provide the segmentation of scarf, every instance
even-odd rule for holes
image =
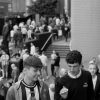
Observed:
[[[39,85],[40,87],[39,81],[37,81],[33,84],[35,85],[30,86],[32,85],[27,85],[24,80],[22,80],[20,86],[21,84],[22,94],[22,100],[27,100],[26,91],[25,87],[30,89],[31,95],[31,97],[34,97],[35,96],[34,89],[37,85],[38,88],[39,94],[39,100],[40,100],[40,92]]]

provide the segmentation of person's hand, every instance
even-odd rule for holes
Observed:
[[[64,87],[60,90],[60,94],[63,99],[66,99],[68,95],[68,89],[65,87]]]

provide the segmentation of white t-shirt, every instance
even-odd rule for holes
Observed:
[[[21,27],[21,29],[24,25],[24,23],[22,21],[20,24],[19,22],[19,27]]]
[[[9,56],[7,54],[3,54],[5,55],[2,55],[0,60],[1,60],[2,65],[7,65],[8,64]]]
[[[49,24],[48,29],[50,33],[52,30],[52,28]]]
[[[34,45],[32,46],[31,47],[30,54],[34,55],[36,51],[36,49]]]
[[[27,34],[29,39],[30,37],[31,39],[32,30],[28,30]]]
[[[97,81],[97,76],[96,75],[93,79],[92,77],[93,87],[95,90],[95,86]]]
[[[14,32],[16,32],[18,28],[18,25],[14,25],[13,28]]]
[[[21,30],[22,34],[27,34],[27,30],[24,26]]]
[[[60,19],[58,17],[56,20],[56,25],[60,25]]]
[[[56,54],[51,54],[51,58],[52,60],[56,59],[57,55],[56,57]]]
[[[36,24],[34,20],[31,22],[31,25],[33,26],[33,30],[35,28]]]
[[[39,57],[41,61],[44,66],[47,66],[48,59],[47,56],[46,56],[43,54],[40,56]]]
[[[10,33],[10,37],[12,37],[13,39],[14,35],[14,30],[11,30]]]

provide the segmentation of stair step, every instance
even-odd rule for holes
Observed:
[[[59,53],[59,54],[61,58],[65,58],[67,54],[70,50],[70,47],[67,45],[50,45],[48,49],[46,50],[46,54],[49,58],[50,57],[53,50],[54,50]]]
[[[48,49],[48,51],[53,51],[51,50],[60,51],[68,51],[69,49],[70,48],[66,49],[61,49],[63,48],[59,49],[53,48],[52,49]]]
[[[53,49],[60,50],[69,50],[69,47],[60,47],[62,46],[56,47],[58,46],[52,47],[51,46],[47,49],[49,50]]]
[[[49,47],[53,47],[60,48],[60,47],[63,48],[68,48],[70,46],[64,46],[58,45],[54,45]]]
[[[64,52],[59,52],[60,55],[65,55],[71,50]],[[47,55],[51,55],[52,52],[46,52]]]
[[[66,58],[67,53],[66,55],[60,55],[61,58]],[[46,54],[49,59],[51,56],[52,55],[48,55]]]
[[[69,51],[70,51],[70,49],[66,50],[58,50],[54,49],[52,50],[49,50],[45,52],[48,53],[52,53],[52,51],[55,50],[57,52],[61,53],[65,53]]]

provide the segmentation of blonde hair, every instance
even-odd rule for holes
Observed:
[[[93,61],[91,61],[90,60],[89,65],[94,65],[96,68],[97,69],[96,74],[100,73],[99,72],[99,69],[97,63]]]

